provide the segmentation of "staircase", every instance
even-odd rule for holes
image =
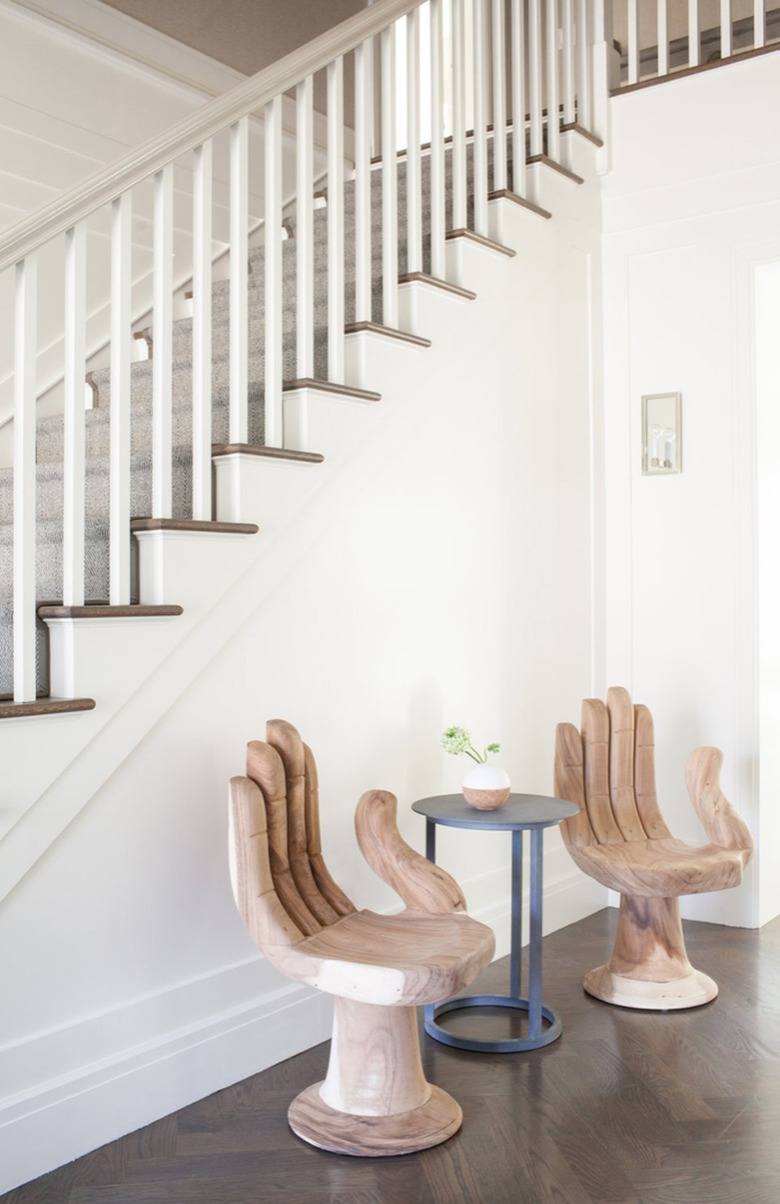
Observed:
[[[584,6],[567,5],[476,0],[468,30],[462,0],[384,0],[208,106],[199,115],[16,227],[0,241],[0,266],[15,264],[17,287],[15,463],[0,473],[0,715],[9,744],[6,805],[0,817],[0,879],[5,894],[20,878],[197,671],[196,636],[207,658],[219,614],[231,615],[231,586],[261,560],[282,563],[284,530],[378,430],[383,362],[425,352],[437,303],[468,303],[474,296],[474,256],[493,262],[515,255],[519,221],[524,242],[550,217],[547,198],[593,175],[603,100],[604,30]],[[35,248],[53,237],[62,241],[66,275],[64,413],[36,420]],[[90,372],[96,405],[85,412],[81,402],[89,355],[84,339],[87,222],[102,211],[111,215],[111,366]],[[130,363],[133,327],[129,230],[134,191],[154,180],[155,303],[148,361]],[[191,316],[172,320],[172,174],[185,160],[194,177]],[[222,139],[231,157],[230,276],[212,279],[210,158]],[[264,221],[250,237],[248,122],[260,110],[265,126]],[[312,79],[320,70],[328,82],[328,172],[315,181],[312,166]],[[60,736],[52,727],[47,758],[35,758],[39,716],[83,711]],[[354,151],[345,165],[344,66],[348,56],[355,79]],[[406,130],[397,129],[396,53],[400,44],[407,60]],[[298,111],[295,147],[281,129],[281,96],[294,86]],[[421,64],[421,21],[430,26],[430,60]],[[283,167],[294,154],[294,180]],[[403,42],[395,23],[407,18]]]

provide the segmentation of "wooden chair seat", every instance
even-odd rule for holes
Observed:
[[[276,967],[293,979],[329,993],[373,1004],[415,1006],[440,1001],[455,994],[470,983],[482,969],[484,964],[485,926],[462,912],[449,915],[432,915],[408,910],[396,915],[384,915],[363,910],[340,920],[299,944],[271,956]],[[360,973],[348,972],[347,967],[360,965]]]
[[[610,961],[586,974],[584,988],[599,999],[622,1006],[660,1010],[682,1009],[702,1004],[717,996],[717,983],[690,965],[685,951],[678,896],[734,887],[741,883],[743,870],[752,855],[753,842],[746,824],[723,796],[718,779],[723,756],[717,748],[699,747],[690,754],[686,767],[687,790],[710,843],[697,848],[671,836],[658,804],[655,785],[653,720],[647,707],[633,704],[624,688],[610,688],[606,701],[587,699],[582,704],[581,732],[570,723],[559,724],[556,733],[555,794],[578,804],[578,814],[562,823],[563,838],[573,859],[583,871],[621,895],[617,933]]]
[[[396,798],[384,791],[369,791],[359,799],[355,820],[358,843],[367,862],[400,896],[406,909],[393,916],[358,910],[329,874],[321,851],[316,765],[293,725],[278,720],[267,723],[267,742],[251,742],[247,749],[247,775],[231,779],[231,831],[232,879],[238,907],[251,936],[274,967],[295,980],[335,996],[330,1062],[325,1080],[306,1089],[291,1104],[287,1115],[292,1131],[311,1144],[337,1153],[374,1156],[409,1153],[441,1143],[459,1129],[463,1117],[456,1100],[424,1079],[415,1005],[441,1001],[469,985],[491,960],[495,949],[492,930],[468,916],[460,887],[442,868],[431,863],[403,842],[396,825]]]
[[[713,845],[694,846],[672,837],[665,839],[627,842],[617,845],[596,845],[577,848],[574,858],[581,869],[608,888],[640,896],[653,897],[660,895],[691,894],[727,889],[739,885],[750,852],[746,849],[730,850]]]

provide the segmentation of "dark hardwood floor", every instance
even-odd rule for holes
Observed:
[[[356,1159],[322,1153],[297,1140],[286,1127],[286,1108],[293,1094],[324,1075],[329,1047],[325,1044],[208,1098],[2,1197],[4,1204],[304,1204],[583,1204],[588,1201],[651,1204],[775,1204],[780,1200],[780,919],[757,932],[689,922],[685,927],[690,959],[719,982],[720,997],[702,1008],[670,1015],[620,1010],[584,995],[582,975],[608,956],[616,912],[605,910],[544,939],[544,1000],[562,1013],[563,1037],[545,1050],[507,1055],[484,1055],[454,1050],[423,1038],[426,1075],[459,1099],[465,1116],[462,1130],[445,1145],[419,1154],[390,1159]],[[470,1012],[448,1021],[488,1033],[507,1021]],[[492,965],[479,984],[484,990],[504,991],[507,960]]]

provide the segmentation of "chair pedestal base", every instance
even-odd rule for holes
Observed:
[[[714,981],[691,965],[687,956],[680,916],[679,899],[622,895],[614,947],[610,962],[593,970],[584,978],[584,988],[591,995],[613,1005],[650,1010],[675,1010],[700,1006],[716,997],[719,989]]]
[[[291,1104],[288,1113],[288,1122],[294,1133],[308,1143],[326,1151],[353,1156],[390,1156],[412,1153],[443,1143],[461,1127],[462,1111],[452,1096],[432,1085],[429,1099],[417,1109],[393,1115],[372,1116],[340,1112],[328,1106],[320,1096],[320,1084],[314,1084],[303,1091]]]
[[[684,1009],[699,1006],[715,998],[718,993],[718,985],[702,972],[695,970],[683,977],[664,982],[631,978],[611,972],[607,964],[588,972],[583,983],[584,989],[594,997],[617,1006],[660,1011]]]
[[[311,1144],[334,1153],[368,1156],[384,1156],[409,1153],[425,1149],[447,1140],[462,1125],[462,1110],[451,1096],[426,1081],[421,1061],[416,1009],[412,1006],[380,1005],[336,997],[329,1065],[326,1080],[304,1090],[290,1105],[287,1118],[294,1133]]]

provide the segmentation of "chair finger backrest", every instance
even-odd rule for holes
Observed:
[[[577,803],[581,812],[563,823],[563,837],[569,845],[610,844],[664,838],[670,835],[659,808],[655,789],[653,724],[649,710],[643,706],[634,707],[627,691],[620,686],[608,689],[606,704],[598,699],[585,699],[582,705],[581,733],[571,724],[559,724],[556,735],[555,788],[557,795]]]
[[[230,830],[231,878],[236,905],[252,939],[261,949],[299,944],[304,938],[304,933],[294,922],[277,895],[269,857],[268,828],[265,799],[258,784],[247,777],[233,777],[230,782]]]
[[[257,784],[265,801],[269,866],[275,893],[292,923],[306,936],[312,935],[357,909],[332,880],[323,861],[320,844],[316,766],[311,751],[306,749],[297,730],[284,720],[272,720],[267,723],[267,742],[251,741],[247,747],[247,776]]]

